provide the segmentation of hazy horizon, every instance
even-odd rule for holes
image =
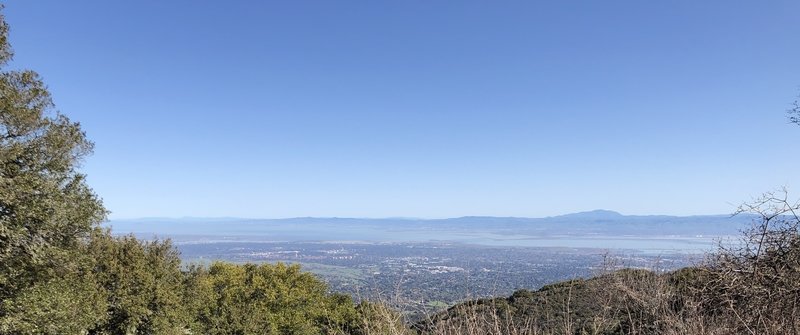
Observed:
[[[448,217],[428,217],[406,216],[380,217],[353,217],[331,216],[305,216],[283,217],[246,217],[226,216],[212,217],[190,216],[165,216],[118,218],[111,219],[108,221],[163,220],[277,220],[300,219],[308,218],[315,219],[346,219],[369,220],[440,220],[470,218],[494,218],[525,219],[534,219],[551,218],[581,214],[590,214],[599,212],[626,217],[656,217],[660,216],[675,217],[732,216],[732,213],[711,213],[687,215],[672,215],[655,213],[649,214],[629,214],[607,209],[596,209],[576,212],[564,213],[548,216],[509,216],[487,215],[464,215]]]

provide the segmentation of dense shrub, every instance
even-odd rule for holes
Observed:
[[[355,328],[357,316],[354,304],[349,297],[338,295],[329,295],[325,284],[309,273],[301,272],[298,265],[270,264],[257,265],[253,264],[238,265],[227,263],[214,263],[208,268],[194,267],[189,274],[188,286],[195,309],[193,327],[200,334],[318,334],[337,331],[348,332]]]

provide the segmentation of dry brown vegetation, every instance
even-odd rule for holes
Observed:
[[[540,334],[773,334],[800,334],[800,237],[798,213],[800,202],[789,202],[786,191],[765,194],[765,195],[741,206],[739,212],[758,215],[752,227],[742,232],[740,241],[721,243],[718,249],[697,266],[670,272],[660,271],[657,266],[649,270],[637,269],[616,270],[621,266],[610,259],[595,278],[572,280],[546,286],[536,291],[521,290],[506,298],[477,299],[459,304],[443,312],[428,315],[421,321],[414,322],[411,331],[401,326],[402,318],[388,309],[381,309],[364,323],[381,323],[367,328],[371,334],[502,334],[517,335]]]
[[[733,332],[748,334],[800,334],[800,257],[800,237],[798,213],[800,202],[790,202],[785,191],[766,194],[752,202],[740,206],[740,212],[757,214],[760,218],[752,228],[742,233],[742,243],[721,246],[719,252],[712,255],[706,265],[699,268],[701,272],[694,282],[692,296],[700,302],[703,309]]]

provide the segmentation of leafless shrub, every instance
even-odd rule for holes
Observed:
[[[795,100],[791,109],[788,110],[788,118],[790,122],[795,124],[800,125],[800,100]]]
[[[756,218],[752,227],[744,231],[738,244],[720,245],[720,250],[711,256],[694,290],[703,307],[737,333],[762,334],[773,334],[800,333],[800,235],[798,214],[800,203],[789,201],[788,191],[784,190],[767,193],[758,198],[739,207],[737,214],[755,214]]]

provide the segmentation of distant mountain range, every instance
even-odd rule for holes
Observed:
[[[557,238],[569,237],[588,238],[599,236],[610,237],[671,238],[684,237],[689,238],[737,235],[741,229],[757,217],[749,215],[731,216],[727,215],[674,216],[658,215],[624,215],[610,210],[595,210],[558,216],[539,218],[476,216],[442,219],[384,218],[327,218],[305,217],[278,219],[214,218],[149,218],[111,221],[108,225],[115,234],[154,235],[164,237],[186,236],[243,237],[276,240],[348,240],[371,241],[416,241],[437,240],[472,241]]]

